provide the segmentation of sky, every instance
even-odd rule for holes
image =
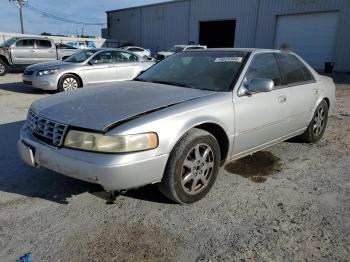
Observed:
[[[105,11],[116,9],[155,3],[164,2],[168,0],[74,0],[28,0],[28,4],[38,9],[57,16],[83,22],[106,22],[106,15]],[[101,36],[101,28],[108,26],[94,26],[90,25],[86,26],[65,23],[48,18],[34,12],[25,7],[23,10],[24,20],[24,29],[26,34],[39,34],[43,32],[47,32],[55,34],[63,34],[68,35],[81,34],[83,26],[83,29],[84,34]],[[20,32],[20,27],[19,10],[8,0],[0,0],[0,32]]]

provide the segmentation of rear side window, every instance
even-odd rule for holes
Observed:
[[[282,54],[277,54],[281,63],[283,70],[285,78],[285,84],[289,85],[314,80],[312,75],[311,73],[306,67],[298,58],[291,54],[287,54],[281,53]]]
[[[272,53],[269,53],[265,54],[258,54],[254,56],[253,60],[250,65],[246,74],[246,79],[248,82],[254,79],[260,78],[273,80],[275,86],[279,86],[282,84],[281,75],[277,62],[274,55]]]
[[[134,62],[138,60],[137,56],[134,55],[130,53],[124,52],[116,52],[116,61],[119,62]]]
[[[21,48],[33,48],[34,46],[34,41],[31,39],[23,39],[16,42],[16,47]]]
[[[36,40],[36,47],[39,48],[51,48],[52,46],[51,47],[51,42],[47,40]]]

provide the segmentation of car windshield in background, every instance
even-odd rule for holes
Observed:
[[[91,57],[91,56],[97,52],[97,50],[83,50],[85,51],[81,51],[77,53],[76,53],[64,60],[66,62],[77,63],[81,63],[85,61]]]
[[[244,63],[248,52],[236,51],[195,51],[193,52],[182,52],[170,57],[155,65],[135,79],[137,81],[141,81],[159,83],[192,88],[223,92],[230,90],[232,84]]]
[[[172,47],[169,51],[170,52],[176,53],[180,52],[184,50],[184,47],[181,47],[176,46]]]
[[[9,47],[18,39],[16,38],[11,38],[7,40],[1,45],[4,47]]]

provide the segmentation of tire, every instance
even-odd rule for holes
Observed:
[[[214,136],[203,130],[194,128],[186,133],[175,146],[170,155],[168,161],[162,181],[159,185],[159,189],[163,195],[177,203],[185,204],[193,203],[203,198],[211,189],[216,179],[220,167],[221,157],[220,148],[218,143]],[[199,153],[196,158],[196,152]],[[208,154],[204,157],[205,152]]]
[[[327,126],[328,120],[328,105],[327,103],[324,99],[318,106],[315,111],[312,119],[308,127],[304,133],[299,137],[303,142],[312,143],[319,141],[322,137],[324,133]]]
[[[8,68],[7,69],[7,64],[4,60],[0,58],[0,76],[4,76],[7,72]]]
[[[70,74],[66,74],[59,80],[58,87],[58,91],[61,92],[71,91],[79,88],[82,87],[81,81],[80,80],[76,75]]]

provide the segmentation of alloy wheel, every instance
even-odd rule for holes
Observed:
[[[209,145],[205,144],[198,144],[192,148],[187,155],[182,165],[181,182],[182,189],[187,193],[193,195],[197,194],[207,187],[212,176],[214,167],[214,154],[212,149]]]
[[[1,62],[0,64],[0,74],[3,74],[5,71],[6,70],[5,65],[4,66]]]
[[[324,127],[325,121],[325,111],[323,107],[320,107],[317,111],[314,117],[313,122],[313,132],[315,136],[319,135],[322,131]]]
[[[69,91],[74,90],[78,88],[78,84],[77,80],[72,77],[70,77],[66,78],[63,82],[63,87],[64,91]]]

